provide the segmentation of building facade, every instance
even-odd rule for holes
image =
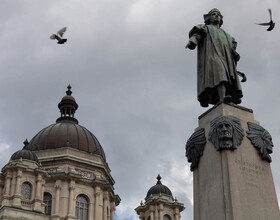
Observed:
[[[171,190],[166,186],[161,183],[161,177],[159,174],[157,177],[157,183],[149,189],[145,198],[145,202],[143,204],[142,200],[140,204],[135,210],[139,216],[140,220],[179,220],[181,216],[180,213],[184,210],[184,206],[183,204],[178,202],[179,201],[175,198],[174,200]]]
[[[58,105],[61,114],[54,125],[53,123],[40,131],[32,138],[30,142],[26,140],[22,149],[14,153],[8,163],[2,168],[0,176],[0,219],[41,220],[70,220],[74,219],[85,220],[113,220],[116,206],[120,203],[120,197],[114,193],[114,180],[110,174],[110,169],[106,161],[105,153],[96,137],[88,130],[84,127],[80,125],[74,115],[79,106],[72,95],[71,86],[69,85],[66,94]]]

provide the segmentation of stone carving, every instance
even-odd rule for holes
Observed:
[[[244,136],[244,131],[242,127],[239,119],[233,116],[220,116],[211,121],[210,126],[210,131],[208,135],[208,138],[218,151],[226,149],[235,150],[240,145],[242,140]]]
[[[238,75],[242,77],[242,82],[246,81],[246,75],[236,70],[236,66],[237,62],[240,58],[239,54],[236,51],[237,43],[234,38],[224,31],[221,27],[223,23],[223,17],[218,9],[214,8],[209,13],[204,15],[204,23],[193,27],[189,33],[189,41],[186,47],[192,50],[198,45],[197,85],[198,99],[202,107],[208,107],[209,104],[216,104],[219,102],[232,102],[236,104],[241,103],[241,99],[243,96]]]
[[[90,179],[94,179],[93,178],[92,176],[94,175],[90,172],[89,172],[79,169],[75,168],[77,169],[75,169],[78,174],[84,178]]]
[[[265,160],[270,163],[272,161],[270,155],[268,154],[271,154],[273,150],[272,151],[273,145],[272,138],[269,132],[262,127],[262,126],[249,122],[247,122],[248,126],[247,137],[251,142],[256,149],[257,149],[263,160]]]
[[[57,171],[58,167],[55,167],[51,168],[47,168],[45,169],[49,175],[50,174],[57,173]]]
[[[188,140],[186,144],[186,156],[188,160],[191,164],[190,170],[192,171],[198,166],[200,158],[203,154],[205,143],[206,145],[205,129],[203,128],[200,129],[194,132]]]

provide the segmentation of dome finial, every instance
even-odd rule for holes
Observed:
[[[23,149],[27,149],[29,144],[29,143],[28,139],[24,139],[26,140],[22,143],[24,144]]]
[[[158,174],[157,179],[157,181],[158,179],[157,184],[161,184],[161,180],[160,182],[161,178],[160,174]]]
[[[28,145],[29,143],[28,139],[26,138],[24,142],[23,141],[24,147]]]
[[[75,122],[78,123],[78,120],[74,118],[75,111],[78,109],[78,105],[75,100],[73,96],[71,96],[72,93],[71,88],[72,88],[70,84],[67,87],[66,96],[63,97],[58,105],[58,109],[59,108],[61,113],[61,117],[57,119],[56,123],[57,122],[64,120],[70,120]]]
[[[157,179],[157,181],[156,185],[152,186],[148,191],[146,197],[147,199],[148,197],[149,199],[150,195],[158,195],[162,194],[162,196],[167,195],[167,196],[171,196],[173,199],[172,194],[172,193],[169,188],[161,183],[161,177],[159,173],[156,179]]]
[[[72,93],[71,88],[72,88],[70,84],[69,84],[67,88],[68,90],[67,89],[66,93],[69,97]]]

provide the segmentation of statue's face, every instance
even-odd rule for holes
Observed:
[[[213,11],[212,13],[211,11],[210,18],[210,23],[213,24],[220,24],[222,19],[221,15],[219,11]]]
[[[231,139],[233,136],[233,129],[232,125],[228,122],[225,121],[220,123],[219,124],[217,127],[217,134],[219,139]]]

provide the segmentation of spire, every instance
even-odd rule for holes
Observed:
[[[75,122],[78,123],[78,120],[74,118],[74,114],[77,109],[78,109],[78,105],[75,100],[73,96],[71,96],[72,94],[71,87],[70,83],[67,88],[66,94],[67,95],[63,97],[58,105],[59,110],[60,108],[61,117],[56,120],[56,122],[58,122],[64,120],[70,120]]]

